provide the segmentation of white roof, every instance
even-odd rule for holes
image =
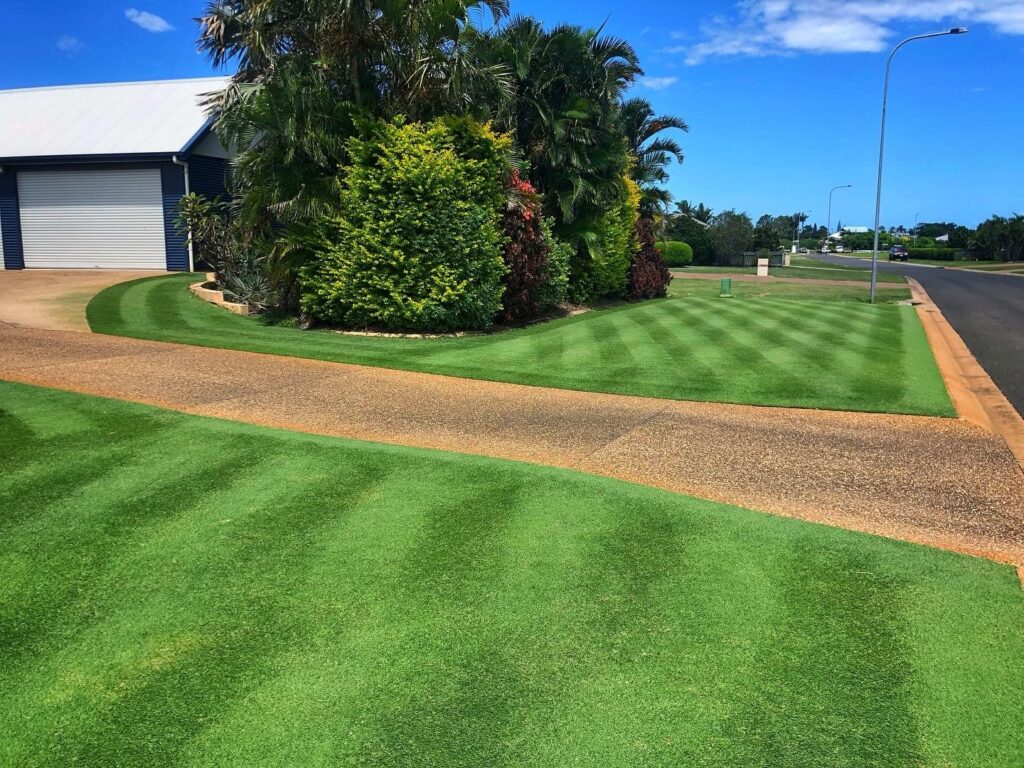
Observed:
[[[179,153],[206,123],[207,115],[200,105],[201,95],[222,88],[227,82],[227,77],[32,88],[0,91],[0,158],[130,154]]]

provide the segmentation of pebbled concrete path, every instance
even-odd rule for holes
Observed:
[[[90,331],[86,319],[86,305],[101,290],[112,285],[134,279],[167,273],[161,271],[88,269],[26,269],[22,270],[0,270],[0,325],[65,330]]]
[[[310,432],[513,459],[578,469],[751,508],[1024,564],[1024,476],[1003,441],[981,428],[961,420],[681,402],[550,389],[69,332],[0,327],[0,378],[147,403],[186,412]]]

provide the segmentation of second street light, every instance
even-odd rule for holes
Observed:
[[[852,188],[852,184],[834,186],[830,191],[829,196],[825,243],[826,247],[830,244],[831,232],[831,218],[832,196],[834,192],[840,189]],[[826,263],[828,263],[828,251],[826,250]]]
[[[874,303],[876,296],[878,251],[882,184],[885,134],[887,110],[887,97],[890,78],[891,63],[897,51],[908,43],[913,41],[951,35],[960,35],[968,32],[967,27],[957,27],[942,31],[912,36],[899,43],[891,52],[886,62],[882,106],[881,131],[877,180],[872,263],[870,287],[870,301]]]

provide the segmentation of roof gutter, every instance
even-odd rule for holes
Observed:
[[[176,153],[171,159],[173,164],[183,167],[184,185],[184,191],[185,195],[190,195],[189,163],[185,161],[180,160]],[[193,242],[191,227],[189,227],[187,244],[189,264],[189,271],[194,273],[195,269]]]

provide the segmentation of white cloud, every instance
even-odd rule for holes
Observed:
[[[157,33],[172,31],[174,28],[171,24],[161,17],[146,11],[141,11],[134,8],[129,8],[125,10],[125,17],[141,28],[150,32]]]
[[[63,35],[57,40],[56,47],[70,57],[84,50],[85,45],[82,41],[75,37],[70,35]]]
[[[894,39],[893,24],[913,22],[924,22],[953,25],[973,22],[987,24],[1006,34],[1024,34],[1024,4],[1019,0],[739,0],[732,15],[715,15],[703,25],[701,42],[685,48],[687,63],[693,65],[713,57],[786,55],[801,52],[827,53],[874,52],[887,49]],[[667,52],[678,52],[682,46],[675,46]]]
[[[644,76],[639,79],[638,86],[654,90],[663,90],[671,86],[677,82],[678,78],[674,76],[656,77],[650,77]]]

